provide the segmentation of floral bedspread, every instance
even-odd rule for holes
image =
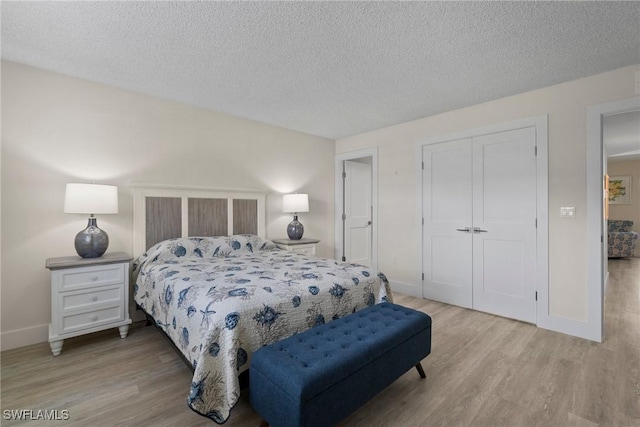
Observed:
[[[384,275],[362,266],[280,250],[271,242],[252,235],[238,235],[227,237],[193,237],[167,240],[152,247],[135,261],[133,269],[135,280],[134,299],[160,326],[194,367],[194,374],[187,402],[193,410],[222,424],[241,395],[238,375],[249,367],[252,353],[261,347],[323,323],[333,320],[374,304],[391,300],[391,291]]]

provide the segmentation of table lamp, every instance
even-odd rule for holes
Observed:
[[[287,233],[290,240],[299,240],[303,237],[304,229],[303,225],[298,220],[297,214],[300,212],[309,212],[309,203],[307,194],[288,194],[283,196],[283,212],[288,213],[294,213],[293,221],[287,226]]]

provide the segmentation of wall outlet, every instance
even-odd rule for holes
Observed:
[[[574,219],[575,217],[575,207],[561,207],[560,210],[560,214],[561,218],[568,219]]]

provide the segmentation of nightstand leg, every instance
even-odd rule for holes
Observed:
[[[56,341],[52,341],[50,342],[50,346],[53,356],[56,356],[60,354],[63,346],[64,340],[58,340]]]
[[[118,328],[120,333],[121,338],[126,338],[128,333],[129,325],[123,325],[125,326],[121,326]]]

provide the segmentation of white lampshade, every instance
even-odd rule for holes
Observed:
[[[68,183],[66,186],[64,208],[64,213],[101,214],[114,214],[118,213],[118,199],[117,186],[94,184]]]
[[[309,203],[307,194],[289,194],[283,196],[283,212],[288,213],[309,212]]]

